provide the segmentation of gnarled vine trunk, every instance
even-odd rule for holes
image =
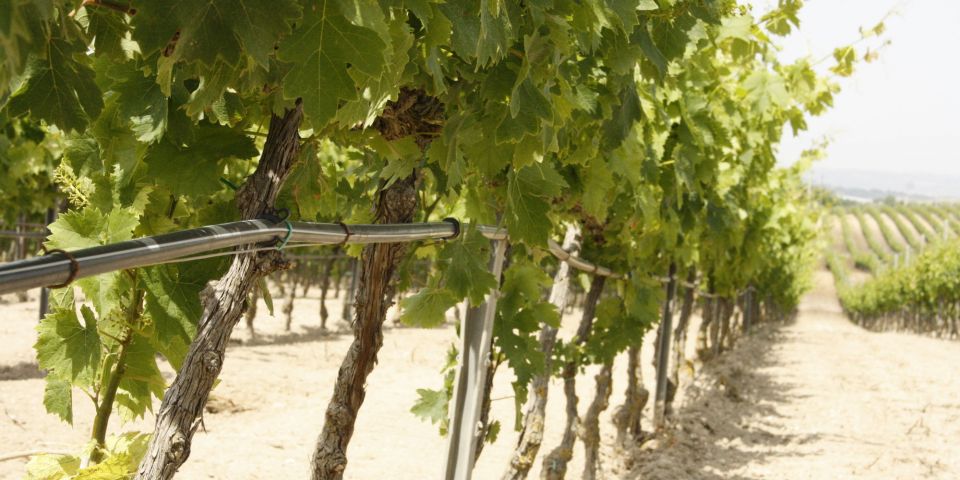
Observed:
[[[244,314],[245,322],[249,337],[251,341],[255,339],[256,335],[255,330],[254,323],[258,310],[258,295],[257,288],[253,288],[248,298],[248,303],[247,308]]]
[[[694,305],[695,295],[695,288],[690,287],[696,279],[696,268],[691,268],[688,274],[685,282],[683,299],[676,328],[674,334],[674,361],[671,366],[667,396],[666,401],[665,414],[670,415],[672,411],[672,404],[679,386],[679,372],[682,365],[687,363],[685,351],[687,343],[687,332]]]
[[[484,390],[480,413],[479,424],[477,430],[477,436],[474,458],[474,464],[480,456],[486,443],[485,440],[490,431],[490,409],[492,404],[492,400],[491,396],[495,374],[499,364],[492,358],[495,353],[491,348],[491,357],[487,369],[484,385]]]
[[[643,434],[642,425],[642,411],[649,399],[650,393],[644,386],[642,380],[642,372],[640,365],[641,341],[629,347],[627,353],[628,357],[627,384],[625,392],[625,403],[617,408],[614,414],[613,421],[617,430],[617,442],[622,448],[626,448],[633,442],[641,439]]]
[[[216,283],[211,283],[202,293],[203,314],[199,320],[197,334],[174,381],[167,391],[157,414],[155,431],[136,475],[137,480],[171,479],[178,469],[189,457],[192,438],[201,421],[202,412],[211,390],[222,368],[226,347],[231,333],[247,306],[250,292],[260,277],[286,265],[279,252],[273,250],[236,255],[226,274]],[[260,161],[255,172],[238,191],[236,200],[243,219],[252,219],[271,210],[284,181],[292,169],[298,154],[300,138],[298,132],[302,117],[302,109],[298,101],[296,107],[287,111],[283,117],[272,116]]]
[[[331,277],[332,271],[341,248],[338,245],[333,251],[331,257],[326,261],[322,275],[321,290],[319,300],[319,311],[321,322],[321,330],[326,330],[326,325],[329,314],[326,304],[327,297],[331,281]]]
[[[576,384],[577,364],[569,360],[564,366],[562,372],[564,383],[564,392],[566,401],[564,430],[560,444],[556,447],[543,459],[541,479],[557,480],[564,479],[568,464],[572,457],[579,422],[578,399],[576,393]],[[597,305],[606,281],[606,277],[600,276],[594,276],[584,304],[582,317],[573,341],[574,345],[583,345],[588,339],[591,333]]]
[[[291,276],[291,284],[286,296],[282,311],[285,316],[284,330],[287,332],[291,331],[292,327],[292,316],[294,308],[294,304],[297,291],[298,281],[299,276]]]
[[[716,335],[710,335],[714,339],[713,350],[714,357],[718,355],[729,348],[730,324],[732,318],[734,306],[734,301],[728,298],[720,298],[717,304],[717,319],[714,324],[714,328],[716,331]]]
[[[526,478],[535,460],[542,443],[550,374],[552,370],[551,359],[557,335],[557,328],[544,324],[540,332],[539,341],[541,350],[545,356],[545,370],[533,378],[530,385],[528,402],[518,442],[507,469],[502,478],[506,480],[518,480]],[[565,310],[569,288],[569,278],[570,266],[565,262],[561,262],[555,275],[549,299],[561,314]],[[561,247],[574,255],[579,251],[579,245],[576,241],[577,229],[569,225]]]
[[[374,244],[365,247],[362,255],[359,282],[356,294],[353,328],[354,339],[341,365],[332,397],[326,411],[323,429],[317,441],[312,460],[312,480],[340,480],[347,465],[346,451],[352,436],[358,412],[364,400],[366,378],[374,368],[383,340],[382,326],[395,293],[394,274],[408,248],[404,243]],[[442,124],[443,106],[434,98],[419,90],[402,89],[397,101],[389,104],[373,125],[389,141],[412,135],[423,153]],[[377,201],[374,218],[376,223],[409,223],[413,220],[418,201],[416,171],[409,176],[398,180],[381,191]]]
[[[601,370],[595,377],[596,385],[596,395],[584,417],[580,431],[581,439],[584,445],[585,459],[583,475],[583,480],[595,480],[599,461],[600,436],[599,423],[599,415],[608,408],[612,387],[612,381],[611,377],[612,363],[608,362],[604,364]]]
[[[354,339],[341,365],[332,398],[327,408],[323,430],[319,437],[314,451],[312,464],[313,480],[341,479],[347,464],[346,451],[353,433],[358,412],[364,400],[366,378],[373,369],[377,360],[377,354],[383,343],[382,325],[393,296],[395,270],[407,249],[406,243],[368,245],[364,250],[358,290],[355,304]],[[410,223],[417,204],[415,178],[411,176],[396,182],[380,194],[376,217],[378,223]]]

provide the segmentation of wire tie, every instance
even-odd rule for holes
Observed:
[[[459,237],[461,233],[461,223],[458,219],[451,217],[443,218],[443,222],[446,222],[452,224],[454,228],[454,232],[452,236],[443,238],[444,241],[451,240],[455,239]]]
[[[224,177],[220,177],[219,181],[236,192],[239,188],[239,186]]]
[[[45,288],[52,289],[57,289],[69,286],[75,279],[79,271],[79,263],[73,255],[66,251],[61,249],[53,249],[47,250],[45,246],[41,247],[46,256],[56,253],[62,253],[70,262],[70,273],[66,281],[60,284],[48,286]]]
[[[342,229],[345,235],[344,239],[337,245],[342,246],[347,244],[352,235],[352,233],[347,225],[341,221],[336,222]]]
[[[280,251],[286,246],[292,235],[292,223],[288,220],[283,220],[287,230],[284,238],[280,241],[276,247],[276,250]]]

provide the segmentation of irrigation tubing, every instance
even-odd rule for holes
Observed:
[[[413,224],[365,224],[351,225],[324,223],[290,222],[274,222],[263,218],[222,224],[170,233],[68,252],[57,250],[36,258],[0,265],[0,295],[39,287],[58,287],[66,285],[77,279],[114,271],[172,262],[180,259],[191,260],[220,255],[231,255],[239,252],[201,255],[209,252],[246,245],[261,245],[256,250],[273,248],[276,244],[291,246],[386,243],[452,239],[459,235],[460,223],[454,220],[440,222]],[[621,278],[625,276],[572,255],[551,240],[547,247],[556,257],[579,270],[598,275]],[[503,240],[508,237],[505,229],[480,224],[478,231],[490,240]]]
[[[45,238],[47,235],[47,233],[42,231],[24,231],[4,230],[0,230],[0,237],[9,238]]]

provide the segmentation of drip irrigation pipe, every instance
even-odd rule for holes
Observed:
[[[293,243],[317,245],[392,243],[426,240],[441,240],[453,238],[459,233],[459,222],[453,221],[414,224],[352,225],[345,229],[342,224],[293,222],[279,223],[258,219],[221,224],[181,231],[68,252],[57,251],[40,257],[0,265],[0,294],[53,285],[65,284],[77,279],[120,270],[172,262],[180,259],[193,260],[222,255],[231,255],[241,252],[226,252],[204,255],[213,251],[286,239]],[[571,255],[551,240],[548,247],[552,253],[575,268],[593,274],[621,278],[626,277]],[[506,240],[507,232],[502,228],[482,225],[477,227],[478,231],[490,240]]]
[[[0,237],[17,238],[42,238],[46,237],[47,233],[40,231],[26,231],[4,230],[0,230]]]

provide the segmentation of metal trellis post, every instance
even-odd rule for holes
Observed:
[[[672,328],[672,304],[674,299],[676,286],[676,265],[672,263],[669,270],[669,277],[666,287],[666,299],[664,303],[659,338],[656,376],[657,376],[655,396],[654,423],[655,429],[659,429],[663,426],[665,414],[667,387],[667,374]]]
[[[450,405],[450,425],[448,450],[444,467],[444,478],[448,480],[470,480],[474,467],[478,427],[490,354],[493,326],[499,293],[498,288],[488,293],[482,305],[469,308],[460,328],[462,340],[459,365],[455,380],[454,390]],[[499,283],[503,265],[507,240],[493,240],[493,251],[491,261],[491,271]]]
[[[753,312],[752,307],[753,290],[752,286],[747,288],[744,295],[743,320],[743,331],[746,332],[751,328]]]

